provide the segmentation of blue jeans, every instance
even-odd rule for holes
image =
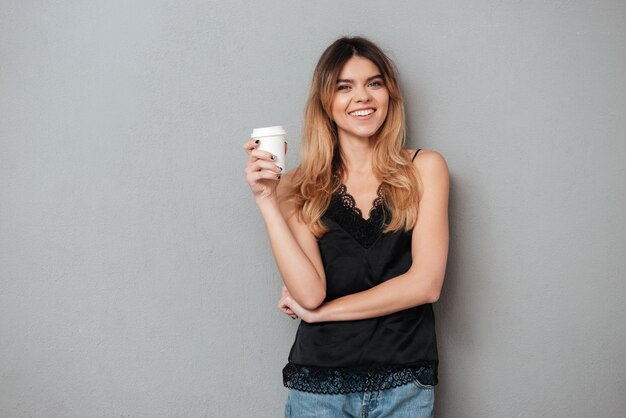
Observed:
[[[434,386],[424,385],[416,381],[388,390],[360,392],[333,395],[309,393],[288,388],[288,394],[285,406],[285,418],[411,418],[433,418],[434,400]]]

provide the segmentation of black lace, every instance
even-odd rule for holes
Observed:
[[[345,185],[341,184],[338,190],[332,195],[330,204],[325,214],[341,226],[346,231],[352,235],[356,241],[360,243],[363,247],[368,248],[379,238],[386,220],[390,218],[390,214],[385,204],[382,189],[382,183],[377,190],[377,196],[374,201],[367,220],[363,218],[361,210],[356,205],[354,197],[349,194]],[[336,182],[340,184],[340,180],[336,173],[332,175]]]
[[[416,381],[423,385],[433,386],[438,383],[437,374],[438,361],[430,361],[416,366],[400,367],[385,367],[381,366],[365,368],[327,368],[298,365],[290,362],[283,368],[283,382],[285,387],[307,392],[326,394],[342,394],[356,392],[383,390],[398,387]]]

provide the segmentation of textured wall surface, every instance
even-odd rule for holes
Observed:
[[[341,34],[366,35],[388,50],[399,68],[407,105],[410,146],[438,150],[447,160],[451,174],[451,243],[446,281],[440,301],[435,306],[441,363],[436,395],[438,417],[617,417],[626,415],[626,303],[626,218],[626,3],[622,1],[474,1],[470,2],[272,1],[176,2],[154,1],[1,1],[0,6],[0,417],[280,417],[286,396],[281,374],[298,323],[275,309],[281,285],[261,219],[244,178],[245,153],[240,149],[253,127],[283,124],[289,133],[289,166],[297,165],[302,114],[313,67],[324,48]]]

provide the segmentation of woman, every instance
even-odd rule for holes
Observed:
[[[438,362],[432,303],[438,300],[444,277],[448,248],[448,169],[444,158],[436,151],[404,149],[405,137],[404,105],[393,64],[375,44],[361,37],[343,37],[331,44],[322,55],[315,70],[306,109],[300,165],[282,176],[270,153],[258,149],[254,138],[243,145],[249,156],[246,169],[247,179],[266,224],[272,250],[284,283],[278,308],[286,314],[301,321],[283,373],[284,385],[289,388],[285,410],[285,417],[432,417]]]

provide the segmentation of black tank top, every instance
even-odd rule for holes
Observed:
[[[438,360],[434,315],[431,303],[379,317],[360,320],[311,323],[301,321],[283,373],[283,382],[286,387],[309,392],[331,394],[390,389],[417,380],[422,384],[436,385]],[[339,190],[333,194],[330,204],[322,219],[330,229],[318,242],[325,271],[327,286],[326,301],[366,290],[407,271],[412,263],[411,246],[412,230],[381,233],[386,221],[391,218],[380,188],[369,217],[366,221],[355,206],[354,198],[347,193],[345,185],[341,184]],[[334,181],[340,181],[337,175]]]

